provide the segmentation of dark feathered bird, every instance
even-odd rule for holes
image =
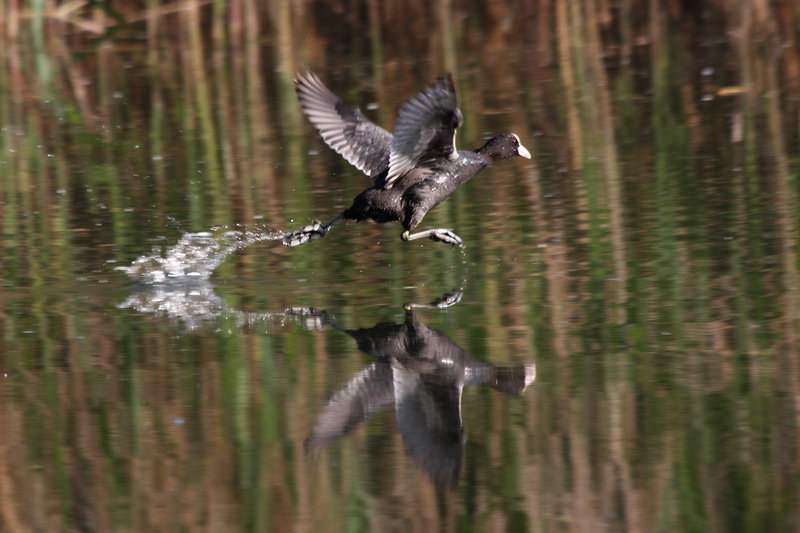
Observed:
[[[460,475],[466,440],[462,417],[462,397],[465,386],[487,385],[504,394],[520,395],[535,380],[536,368],[533,364],[514,367],[498,367],[474,357],[443,333],[428,327],[413,311],[407,310],[403,323],[380,323],[370,328],[348,329],[339,324],[331,314],[325,311],[310,310],[321,322],[347,334],[357,342],[359,349],[373,357],[374,362],[355,374],[346,386],[334,394],[319,414],[305,445],[307,450],[319,450],[354,430],[381,409],[392,405],[406,453],[428,472],[439,486],[455,488]],[[460,299],[460,293],[445,296]],[[434,301],[433,305],[412,307],[439,307]]]
[[[502,134],[491,139],[475,151],[458,151],[455,146],[455,134],[462,121],[453,80],[448,74],[404,103],[399,112],[393,134],[370,121],[358,110],[349,107],[327,88],[315,74],[308,72],[305,76],[297,75],[296,89],[302,109],[327,144],[357,168],[372,178],[374,185],[359,194],[348,209],[327,225],[317,221],[284,236],[284,245],[295,246],[321,238],[343,219],[361,220],[370,219],[380,223],[400,221],[404,228],[401,238],[405,241],[428,238],[454,245],[463,245],[462,240],[449,229],[432,229],[411,234],[429,210],[437,205],[482,170],[498,160],[518,156],[530,158],[530,154],[515,134]]]

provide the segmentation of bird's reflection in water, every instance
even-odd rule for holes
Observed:
[[[345,387],[335,393],[319,415],[306,444],[308,451],[319,450],[350,432],[380,409],[393,404],[398,425],[406,451],[440,486],[455,487],[459,479],[466,436],[462,421],[461,400],[463,387],[473,385],[486,385],[506,394],[521,394],[535,378],[535,364],[504,368],[476,359],[443,333],[427,327],[413,310],[419,307],[444,307],[455,304],[461,296],[460,290],[426,306],[408,305],[403,323],[380,323],[370,328],[346,329],[330,313],[308,309],[295,309],[297,314],[316,318],[320,322],[316,327],[327,325],[345,333],[355,340],[360,350],[374,358],[374,362],[356,374]]]
[[[461,414],[461,399],[463,387],[473,385],[487,385],[502,393],[520,395],[535,378],[535,364],[515,367],[498,367],[475,358],[443,333],[427,327],[414,310],[420,308],[447,308],[461,300],[462,291],[450,293],[428,305],[407,305],[403,323],[381,323],[369,328],[349,329],[341,325],[331,313],[310,308],[291,308],[281,312],[251,313],[230,308],[217,294],[208,280],[182,279],[138,285],[121,307],[135,309],[140,312],[163,314],[182,323],[190,330],[213,324],[221,318],[234,318],[243,326],[290,321],[298,323],[305,329],[318,331],[331,326],[355,339],[360,350],[373,357],[374,361],[355,375],[343,389],[335,393],[319,415],[305,446],[309,451],[319,450],[350,432],[378,410],[393,404],[399,429],[407,452],[440,486],[455,487],[459,479],[466,436]]]

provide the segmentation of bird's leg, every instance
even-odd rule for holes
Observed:
[[[295,246],[316,240],[323,237],[336,225],[345,218],[341,215],[325,226],[320,221],[315,220],[310,224],[302,227],[296,231],[284,234],[283,239],[284,245],[291,246]]]
[[[434,241],[443,242],[455,246],[464,247],[463,242],[461,238],[453,232],[451,230],[438,228],[439,229],[431,229],[412,234],[407,230],[401,234],[401,239],[407,242],[424,238],[428,238]]]

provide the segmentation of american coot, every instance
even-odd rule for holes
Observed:
[[[449,229],[433,229],[412,233],[428,211],[437,205],[479,172],[497,160],[519,156],[530,159],[530,152],[521,144],[517,134],[502,134],[491,139],[475,151],[458,151],[455,146],[455,132],[462,122],[462,115],[457,105],[457,95],[451,76],[443,77],[404,103],[399,112],[393,135],[371,122],[358,110],[349,107],[327,88],[314,73],[308,72],[295,80],[298,97],[304,113],[320,133],[324,141],[349,162],[372,178],[374,185],[359,194],[348,209],[327,225],[316,221],[284,236],[283,243],[289,246],[300,245],[323,237],[343,219],[363,220],[370,219],[380,223],[400,221],[405,229],[400,238],[405,241],[427,238],[462,247],[463,241]]]

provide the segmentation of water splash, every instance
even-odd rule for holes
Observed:
[[[323,325],[320,319],[308,312],[303,312],[304,308],[290,308],[280,312],[247,312],[232,308],[220,297],[216,293],[213,286],[209,280],[190,278],[180,279],[176,278],[163,283],[137,284],[126,300],[116,307],[123,309],[131,309],[141,313],[164,315],[191,331],[206,327],[219,327],[221,319],[233,319],[238,327],[254,327],[272,324],[283,326],[289,321],[311,331],[321,330]]]
[[[236,313],[215,293],[210,281],[201,279],[185,279],[171,278],[169,282],[163,282],[137,285],[127,299],[116,307],[123,309],[133,309],[141,313],[163,314],[177,321],[184,323],[188,330],[194,330],[221,317]]]
[[[267,232],[230,230],[218,233],[210,232],[188,233],[183,235],[180,240],[163,254],[160,249],[155,248],[152,253],[139,257],[129,266],[116,267],[116,269],[124,272],[137,282],[148,284],[156,284],[209,279],[215,270],[229,255],[251,244],[264,241],[281,240],[285,233],[272,231]]]
[[[215,292],[209,280],[215,269],[233,253],[251,244],[282,239],[285,233],[273,231],[242,231],[219,228],[214,231],[184,234],[176,244],[164,251],[157,247],[151,253],[139,257],[129,266],[115,267],[137,282],[131,295],[117,307],[122,309],[129,308],[145,313],[163,314],[181,322],[190,330],[214,323],[222,317],[234,317],[240,325],[260,323],[277,319],[285,319],[286,313],[246,313],[231,308]]]

